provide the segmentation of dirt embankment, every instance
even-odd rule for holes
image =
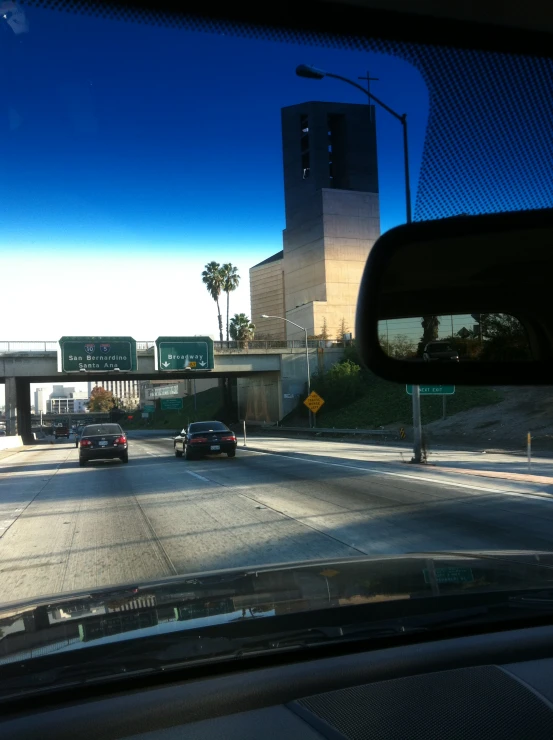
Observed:
[[[448,418],[425,425],[424,430],[430,444],[448,444],[482,448],[521,450],[526,449],[527,432],[532,433],[532,450],[553,452],[553,387],[502,387],[497,389],[505,399],[501,402],[491,406],[479,407],[456,414]]]

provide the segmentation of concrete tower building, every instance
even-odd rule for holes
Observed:
[[[250,272],[252,318],[260,333],[275,338],[302,339],[303,332],[281,321],[260,320],[260,314],[281,315],[306,328],[309,335],[319,335],[325,322],[330,339],[338,338],[343,323],[353,332],[357,299],[362,273],[370,250],[380,232],[376,135],[374,106],[336,103],[310,102],[281,109],[286,228],[283,233],[283,250],[253,267]]]

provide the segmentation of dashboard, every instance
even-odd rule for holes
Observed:
[[[292,657],[284,664],[251,670],[235,670],[232,663],[226,673],[210,677],[183,680],[181,675],[162,686],[130,691],[123,681],[112,694],[77,700],[67,691],[63,703],[36,706],[31,699],[13,706],[2,704],[1,735],[12,740],[43,737],[107,740],[118,738],[149,740],[198,740],[217,737],[233,740],[248,740],[252,738],[298,740],[397,740],[414,737],[423,740],[526,738],[533,740],[553,737],[553,626],[540,627],[461,637],[295,662]]]

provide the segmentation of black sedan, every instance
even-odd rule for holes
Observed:
[[[89,460],[118,458],[124,463],[128,463],[128,444],[126,435],[118,423],[104,423],[85,426],[81,434],[79,441],[79,465],[84,466]]]
[[[182,430],[174,439],[174,448],[175,456],[180,457],[184,456],[188,460],[208,454],[217,454],[226,453],[228,457],[234,457],[236,453],[237,441],[235,434],[224,424],[218,421],[203,421],[190,423],[187,428]]]

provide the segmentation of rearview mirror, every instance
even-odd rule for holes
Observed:
[[[379,238],[371,250],[361,283],[356,318],[356,337],[362,360],[374,372],[388,380],[412,384],[543,384],[553,382],[553,210],[540,210],[515,213],[457,217],[405,225],[391,230]]]

